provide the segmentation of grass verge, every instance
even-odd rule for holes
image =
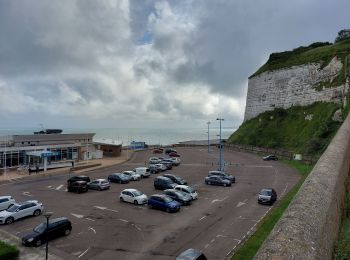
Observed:
[[[314,165],[306,165],[301,163],[297,161],[291,161],[283,160],[283,162],[296,169],[300,173],[301,178],[297,184],[293,187],[291,191],[287,194],[280,200],[278,202],[268,215],[257,225],[257,229],[255,233],[245,242],[231,258],[233,260],[240,260],[253,259],[253,258],[264,241],[270,233],[277,222],[280,218],[287,207],[296,194],[303,183],[305,179],[311,171]]]
[[[19,251],[16,247],[5,243],[1,241],[0,242],[0,259],[5,260],[13,260],[18,259]]]

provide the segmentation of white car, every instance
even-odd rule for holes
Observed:
[[[8,209],[0,212],[0,224],[10,224],[14,222],[14,221],[24,217],[31,216],[38,216],[42,213],[43,209],[43,205],[37,201],[35,200],[32,200],[20,203],[16,203],[13,205]]]
[[[160,163],[161,161],[162,160],[157,157],[152,157],[150,158],[149,159],[149,163],[152,164]]]
[[[136,205],[139,205],[147,203],[147,196],[140,191],[135,189],[125,189],[121,192],[120,197],[120,201],[123,202],[127,202],[132,203]]]
[[[141,175],[144,178],[146,178],[150,176],[151,175],[150,173],[150,169],[146,167],[138,167],[134,169],[134,173],[135,171],[136,173]]]
[[[185,185],[177,185],[174,189],[182,191],[187,193],[190,194],[193,200],[197,199],[198,195],[198,194],[195,190],[195,189],[189,186]]]
[[[10,196],[0,196],[0,211],[8,209],[9,207],[16,203],[14,199]]]
[[[134,171],[123,171],[122,173],[129,176],[133,181],[137,181],[141,179],[141,175],[137,173]]]

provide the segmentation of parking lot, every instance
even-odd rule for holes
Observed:
[[[119,202],[119,195],[122,190],[128,188],[135,188],[149,195],[162,192],[154,189],[153,184],[154,174],[149,178],[124,184],[111,183],[111,188],[106,191],[91,191],[80,194],[66,192],[67,175],[43,178],[0,185],[2,195],[12,195],[18,202],[33,199],[43,202],[46,211],[52,211],[55,217],[67,216],[73,222],[73,229],[70,235],[50,242],[50,251],[65,259],[171,259],[187,248],[201,249],[209,259],[225,259],[255,228],[260,219],[270,210],[271,206],[262,206],[257,203],[257,194],[263,187],[271,187],[275,189],[279,197],[287,193],[299,179],[299,175],[292,169],[277,161],[264,161],[255,155],[223,150],[223,158],[227,162],[225,170],[236,177],[236,182],[231,187],[209,186],[203,184],[209,170],[217,170],[218,150],[212,148],[209,162],[206,148],[177,148],[178,152],[181,156],[182,164],[167,172],[181,176],[188,181],[189,185],[195,187],[200,197],[189,206],[183,206],[178,213],[169,213],[147,208],[147,205],[139,206]],[[145,165],[149,157],[154,156],[149,150],[135,153],[131,160],[122,164],[84,173],[92,178],[106,178],[109,174]],[[22,219],[10,225],[3,225],[1,228],[19,237],[26,233],[39,223],[45,221],[43,216]]]

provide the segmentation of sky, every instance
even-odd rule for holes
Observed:
[[[38,128],[42,125],[47,128],[123,128],[134,127],[161,128],[206,127],[207,121],[217,124],[216,118],[224,118],[223,126],[237,128],[243,120],[248,82],[248,77],[267,61],[270,53],[288,50],[319,41],[333,42],[339,30],[350,27],[349,12],[350,0],[297,0],[291,1],[269,0],[167,0],[62,0],[58,1],[40,0],[0,0],[0,128]]]

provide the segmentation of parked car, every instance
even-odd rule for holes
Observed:
[[[106,190],[110,188],[110,183],[105,179],[97,179],[87,184],[87,185],[89,189],[102,190]]]
[[[127,202],[132,203],[136,205],[139,205],[147,203],[147,196],[140,191],[135,189],[124,189],[120,194],[120,196],[119,197],[121,202]]]
[[[135,181],[139,181],[141,179],[141,175],[133,171],[123,171],[122,173],[130,177],[131,179],[131,180]]]
[[[207,260],[206,256],[199,250],[193,249],[192,248],[184,251],[179,255],[176,258],[176,260]]]
[[[150,176],[150,169],[147,167],[138,167],[134,169],[134,173],[135,171],[136,173],[141,175],[141,177],[146,178]]]
[[[181,185],[186,185],[187,183],[187,181],[180,177],[173,174],[163,174],[163,176],[168,178],[172,180],[175,183]]]
[[[279,158],[275,155],[268,155],[262,158],[264,159],[262,160],[267,161],[273,160],[277,161],[278,159]]]
[[[165,154],[168,154],[172,152],[176,153],[177,152],[176,149],[168,147],[168,148],[165,149]]]
[[[121,173],[114,173],[108,176],[108,181],[111,182],[123,184],[129,183],[131,179],[129,176]]]
[[[231,186],[231,181],[226,179],[221,176],[218,176],[215,175],[211,176],[205,177],[205,183],[208,185],[221,185],[226,187],[227,186]]]
[[[26,246],[39,246],[46,242],[48,237],[48,240],[52,240],[59,237],[63,236],[67,236],[71,233],[72,227],[71,223],[67,218],[63,217],[60,218],[51,219],[50,218],[48,228],[46,222],[40,224],[35,227],[32,232],[22,237],[22,244]]]
[[[150,173],[157,173],[161,172],[161,168],[155,165],[156,164],[151,164],[150,166],[149,164]]]
[[[69,184],[76,181],[86,181],[87,183],[91,181],[89,177],[88,176],[80,175],[78,176],[74,176],[70,178],[67,180],[67,184]]]
[[[172,162],[166,161],[167,160],[162,160],[160,163],[164,165],[165,165],[167,170],[171,170],[173,165]]]
[[[163,160],[166,161],[171,162],[173,166],[177,166],[180,165],[180,159],[177,157],[169,157],[171,158],[167,158]]]
[[[208,176],[219,176],[223,178],[224,179],[228,180],[232,183],[235,183],[235,177],[231,175],[226,173],[223,171],[209,171]]]
[[[168,190],[164,190],[164,194],[168,196],[174,200],[180,203],[182,204],[180,205],[190,205],[192,200],[192,196],[187,193],[184,192],[179,190],[171,189],[166,189]]]
[[[172,152],[168,154],[170,157],[180,157],[180,155],[179,154],[175,152]]]
[[[275,190],[271,188],[263,188],[258,195],[258,203],[263,204],[267,204],[272,205],[277,199],[277,194]]]
[[[161,148],[154,148],[153,151],[154,154],[162,154],[163,153],[163,149]]]
[[[166,171],[167,169],[166,165],[159,163],[157,164],[153,164],[160,169],[162,171]]]
[[[165,195],[159,194],[155,194],[157,195],[152,195],[148,200],[148,207],[151,208],[157,209],[164,210],[168,212],[176,212],[180,210],[180,203],[177,202],[171,198]]]
[[[185,185],[178,185],[174,188],[177,190],[179,190],[187,193],[190,194],[193,200],[197,199],[198,195],[198,194],[195,189],[189,186]]]
[[[154,185],[155,189],[163,190],[168,189],[172,189],[177,185],[172,180],[166,177],[162,176],[159,176],[154,179]]]
[[[12,206],[12,205],[16,203],[16,201],[10,196],[0,196],[0,211],[5,210]]]
[[[73,182],[70,182],[67,187],[68,192],[77,192],[75,193],[87,192],[88,190],[87,182],[85,181],[77,181]]]
[[[36,200],[30,200],[28,201],[14,204],[9,208],[0,212],[0,224],[10,224],[19,219],[29,216],[39,216],[43,210],[43,206],[42,203],[41,203]]]
[[[149,164],[156,164],[162,162],[160,161],[162,160],[157,157],[153,157],[149,158]]]

